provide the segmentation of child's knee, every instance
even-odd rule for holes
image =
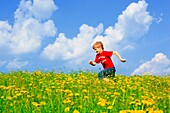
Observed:
[[[101,79],[105,77],[104,72],[102,71],[98,73],[98,78]]]

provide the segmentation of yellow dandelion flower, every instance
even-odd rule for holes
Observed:
[[[39,84],[42,84],[44,82],[40,81]]]
[[[56,88],[56,92],[59,92],[58,88],[57,90]]]
[[[64,110],[64,112],[69,112],[70,110],[69,106],[68,108],[67,106]]]
[[[69,93],[68,96],[71,97],[73,96],[73,93]]]
[[[27,95],[27,98],[31,98],[31,96],[29,95]]]
[[[134,100],[134,97],[130,96],[130,99],[133,100]]]
[[[122,110],[118,113],[127,113],[127,111],[126,110]]]
[[[91,110],[90,113],[95,113],[95,111],[93,110]]]
[[[145,96],[140,96],[144,99],[147,99],[149,97]]]
[[[138,102],[134,105],[137,106],[143,105],[139,102]]]
[[[133,101],[129,103],[130,105],[135,104],[135,102]]]
[[[153,111],[153,108],[147,108],[146,111]]]
[[[32,102],[32,106],[33,105],[37,107],[40,105],[36,102]]]
[[[84,96],[85,100],[86,99],[90,98],[88,96]]]
[[[65,103],[70,103],[71,101],[69,98],[68,100],[66,99],[62,102]]]
[[[1,96],[1,99],[4,99],[4,96]]]
[[[38,95],[37,94],[37,98],[40,98],[42,96]]]
[[[112,109],[114,107],[112,106],[108,106],[107,109]]]
[[[85,93],[88,91],[85,89],[83,90],[81,91]]]
[[[127,91],[124,89],[122,89],[122,92],[125,93]]]
[[[83,106],[81,105],[79,105],[78,108],[82,109]]]
[[[116,96],[119,96],[121,94],[118,92],[114,92],[115,97]]]
[[[110,92],[106,92],[107,95],[110,95],[112,93]]]
[[[74,113],[81,113],[79,111],[75,109],[73,112]]]
[[[79,96],[79,93],[75,93],[75,96]]]
[[[100,106],[105,106],[107,104],[104,102],[98,102],[97,104]]]
[[[41,104],[39,105],[43,105],[47,104],[43,101],[39,103]]]
[[[157,110],[153,111],[149,111],[149,113],[163,113],[163,111],[161,110]]]
[[[13,106],[12,102],[11,104],[10,102],[10,106]]]
[[[51,86],[52,89],[56,88],[54,87],[56,86]]]
[[[7,96],[8,101],[9,100],[10,100],[14,99],[10,96]]]
[[[70,102],[72,103],[69,105],[73,106],[74,104],[74,102]]]
[[[5,89],[5,86],[1,85],[3,86],[0,86],[0,89]]]

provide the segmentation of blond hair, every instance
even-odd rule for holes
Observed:
[[[94,50],[95,48],[96,47],[101,47],[104,51],[103,43],[100,41],[98,41],[94,43],[92,47],[93,47]]]

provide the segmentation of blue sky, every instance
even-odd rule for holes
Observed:
[[[83,0],[16,0],[0,0],[0,7],[0,69],[1,72],[8,72],[12,70],[18,70],[20,69],[29,71],[33,71],[38,69],[47,70],[62,70],[67,72],[74,70],[85,70],[100,71],[99,68],[102,68],[101,64],[94,67],[88,64],[88,60],[94,60],[95,54],[91,46],[96,41],[102,41],[104,44],[105,50],[109,50],[118,51],[123,58],[127,59],[127,63],[121,63],[115,55],[111,56],[117,69],[117,74],[131,75],[132,74],[140,74],[148,72],[155,75],[159,75],[170,74],[170,50],[169,46],[170,38],[170,19],[169,7],[170,1],[166,0],[159,0],[155,1],[145,0]]]

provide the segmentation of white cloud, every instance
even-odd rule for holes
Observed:
[[[122,12],[122,16],[121,14],[118,18],[118,22],[115,25],[115,29],[119,31],[121,31],[119,32],[124,35],[122,36],[125,38],[133,38],[140,37],[144,35],[148,32],[150,25],[151,24],[153,20],[152,16],[150,16],[148,10],[147,12],[147,8],[148,4],[144,1],[140,1],[137,3],[132,3],[127,7],[125,11]]]
[[[170,74],[170,59],[166,58],[168,57],[162,53],[157,53],[151,60],[146,62],[142,64],[136,69],[134,70],[132,74],[136,74],[138,75],[148,72],[155,75],[161,75]]]
[[[11,27],[7,21],[0,21],[0,47],[8,46],[7,45],[8,42],[9,44],[9,39],[12,28]]]
[[[6,68],[10,70],[13,69],[20,69],[25,66],[29,64],[29,62],[27,61],[19,61],[18,59],[14,59],[14,60],[8,62],[8,65],[7,63]]]
[[[110,26],[106,29],[104,30],[104,34],[101,34],[103,30],[103,27],[99,27],[101,26],[101,24],[96,28],[86,25],[82,25],[80,28],[80,33],[75,37],[71,39],[72,38],[67,38],[63,33],[59,34],[59,38],[58,36],[53,44],[49,44],[48,46],[43,49],[42,55],[51,60],[72,60],[76,58],[77,60],[80,58],[87,57],[91,51],[91,46],[94,42],[99,40],[103,42],[106,49],[113,50],[123,48],[127,50],[128,49],[134,49],[134,48],[129,40],[130,39],[136,39],[136,37],[140,37],[146,34],[147,33],[152,22],[152,18],[147,11],[147,3],[144,1],[140,1],[137,3],[133,3],[128,6],[125,11],[123,11],[121,15],[118,17],[118,21],[114,26]]]
[[[42,53],[42,55],[46,57],[51,60],[58,60],[56,59],[63,60],[69,60],[73,59],[86,57],[86,56],[91,48],[91,41],[92,41],[94,36],[102,32],[103,28],[103,25],[101,24],[96,28],[94,28],[85,24],[83,24],[80,28],[80,32],[77,36],[72,39],[66,38],[64,34],[62,33],[59,34],[59,36],[54,43],[55,44],[50,44],[46,47]]]
[[[32,18],[25,20],[22,25],[22,27],[17,25],[17,24],[14,26],[13,31],[11,38],[11,44],[9,45],[12,50],[13,53],[26,53],[34,51],[39,48],[44,37],[54,36],[56,32],[55,29],[55,27],[53,21],[49,20],[43,23],[41,23],[37,20]]]
[[[137,3],[132,3],[127,7],[125,11],[124,10],[120,16],[119,14],[118,21],[114,26],[114,27],[111,26],[106,29],[105,32],[105,36],[102,36],[96,37],[95,41],[96,40],[101,40],[104,42],[105,42],[106,47],[110,49],[116,48],[120,45],[122,49],[122,46],[125,46],[120,44],[118,45],[116,45],[120,42],[126,41],[128,43],[132,43],[128,41],[132,41],[145,35],[149,30],[149,28],[153,20],[153,17],[149,15],[149,13],[147,10],[147,8],[148,4],[144,1],[140,1]]]
[[[57,9],[57,6],[55,5],[53,0],[32,0],[34,1],[30,0],[21,0],[20,4],[18,8],[15,13],[15,19],[19,21],[20,22],[26,20],[24,19],[32,18],[41,19],[39,20],[49,19],[54,11]]]
[[[8,47],[11,49],[12,53],[17,54],[33,52],[37,50],[41,45],[42,40],[46,37],[51,37],[55,36],[56,32],[56,28],[53,21],[49,19],[52,14],[57,8],[55,5],[53,0],[44,0],[46,1],[38,0],[22,0],[17,10],[16,11],[14,16],[15,16],[14,24],[12,27],[8,22],[0,21],[0,24],[2,24],[2,26],[0,28],[0,35],[2,36],[0,39],[1,39],[0,44],[3,44],[3,46],[0,46],[1,47],[7,46]]]

